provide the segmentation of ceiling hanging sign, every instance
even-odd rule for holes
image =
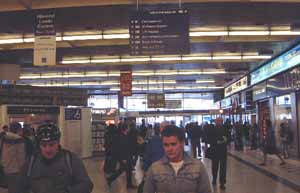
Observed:
[[[131,96],[132,94],[132,73],[131,71],[129,72],[121,72],[120,75],[120,95],[123,96]]]
[[[147,104],[148,108],[165,108],[165,97],[164,93],[150,93],[148,94],[147,95]]]
[[[130,41],[131,55],[161,55],[184,54],[189,54],[190,50],[189,33],[189,15],[187,10],[163,10],[145,11],[141,11],[135,12],[135,14],[131,16],[129,23]]]
[[[35,32],[34,53],[34,65],[39,66],[47,66],[56,65],[56,39],[55,18],[55,14],[54,10],[42,10],[44,11],[39,11],[35,16]]]

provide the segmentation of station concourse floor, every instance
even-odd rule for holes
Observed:
[[[231,156],[228,156],[227,170],[228,168],[226,190],[220,190],[218,183],[213,190],[214,193],[279,193],[295,193],[300,192],[287,186],[273,178],[272,178],[253,168]],[[94,185],[93,193],[136,193],[138,189],[134,189],[126,190],[126,179],[125,174],[121,175],[112,185],[112,189],[109,189],[104,178],[103,169],[102,171],[103,163],[103,159],[97,157],[95,158],[84,159],[85,164],[89,175],[93,181]],[[202,160],[207,168],[208,173],[211,180],[211,160],[204,158]],[[6,193],[6,190],[1,189],[0,193]]]

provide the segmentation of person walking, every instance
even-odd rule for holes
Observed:
[[[59,129],[56,125],[49,123],[38,126],[36,137],[39,150],[27,160],[22,170],[22,180],[21,187],[22,187],[18,193],[26,193],[30,192],[35,193],[91,193],[93,188],[93,184],[87,173],[82,161],[76,154],[64,149],[60,145],[60,137],[61,135]]]
[[[21,182],[21,169],[23,165],[25,162],[27,154],[26,149],[26,142],[23,136],[23,129],[20,123],[16,122],[13,122],[9,124],[9,129],[1,135],[1,160],[2,166],[4,170],[5,180],[7,184],[8,192],[9,193],[20,193],[21,190],[19,185]]]
[[[212,153],[211,159],[212,161],[212,174],[213,178],[212,183],[214,186],[217,184],[218,172],[219,174],[219,179],[220,187],[223,191],[225,188],[226,181],[227,163],[227,141],[228,141],[227,137],[227,133],[223,125],[223,119],[218,117],[215,121],[216,124],[214,128],[210,131],[209,136],[209,140],[210,146]]]
[[[286,164],[286,163],[280,155],[280,153],[277,147],[276,148],[275,132],[272,126],[271,120],[267,119],[263,121],[263,131],[264,131],[263,135],[262,148],[263,146],[262,152],[263,150],[263,162],[258,165],[264,166],[266,165],[267,159],[267,155],[270,154],[275,154],[281,161],[280,165],[282,165]]]
[[[174,125],[169,125],[164,128],[161,134],[162,141],[165,154],[161,159],[153,163],[148,170],[145,181],[143,192],[146,193],[165,192],[169,193],[186,192],[211,193],[211,189],[207,172],[204,166],[200,160],[197,160],[184,153],[185,137],[184,131]]]

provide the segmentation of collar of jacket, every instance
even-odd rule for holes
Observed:
[[[192,159],[188,154],[184,153],[184,157],[183,162],[184,160],[184,165],[187,164],[191,164],[192,163]],[[169,164],[169,160],[167,156],[165,155],[164,155],[161,160],[163,164]]]

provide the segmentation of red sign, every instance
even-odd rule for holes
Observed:
[[[132,94],[132,72],[121,72],[120,77],[120,95],[125,96],[131,96]]]

